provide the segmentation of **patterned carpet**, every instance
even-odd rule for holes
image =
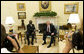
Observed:
[[[52,46],[53,47],[47,48],[47,47],[49,44],[50,40],[51,39],[47,38],[47,44],[43,45],[41,44],[43,43],[42,36],[37,36],[37,43],[34,43],[34,46],[39,46],[39,53],[62,53],[64,47],[66,42],[65,40],[61,41],[58,42],[56,38],[56,44],[55,47],[53,43]],[[19,38],[19,43],[22,48],[25,44],[24,43],[24,39],[23,37],[23,42],[22,44],[20,39]],[[75,49],[75,53],[83,53],[83,50],[78,51],[76,50]],[[70,52],[71,53],[73,53],[72,49]],[[26,45],[27,45],[27,44],[26,43]]]

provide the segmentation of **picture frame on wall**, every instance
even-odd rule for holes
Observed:
[[[25,11],[26,10],[25,3],[17,3],[17,11]]]
[[[18,12],[18,19],[26,19],[26,12]]]
[[[51,1],[39,1],[39,10],[42,11],[51,11]]]
[[[78,3],[74,3],[64,4],[64,14],[69,14],[74,13],[78,13],[78,9],[79,3],[77,2]]]

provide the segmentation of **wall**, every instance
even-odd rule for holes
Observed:
[[[27,25],[29,20],[30,20],[34,21],[33,23],[35,24],[35,17],[34,19],[33,16],[34,13],[39,11],[38,5],[40,4],[36,1],[28,1],[30,2],[24,1],[5,1],[7,2],[3,1],[1,3],[1,23],[7,28],[8,28],[6,24],[5,26],[5,21],[6,17],[11,16],[13,17],[15,22],[17,23],[14,24],[14,28],[16,32],[17,30],[17,26],[21,25],[21,21],[22,20],[18,19],[17,11],[18,13],[17,8],[16,2],[17,3],[25,3],[26,5],[26,14],[25,25]],[[34,6],[34,4],[35,4],[35,5]]]
[[[5,21],[6,17],[11,16],[13,17],[16,23],[14,24],[15,26],[15,28],[14,28],[17,32],[17,26],[20,25],[21,25],[21,21],[22,20],[18,19],[17,11],[18,13],[17,8],[16,2],[17,3],[25,3],[26,5],[26,15],[25,24],[27,25],[29,20],[32,20],[35,25],[36,23],[35,22],[35,18],[33,17],[34,13],[39,11],[39,1],[1,1],[1,23],[6,26],[4,27],[8,27],[5,25]],[[56,19],[56,23],[59,25],[67,24],[67,19],[69,18],[69,14],[64,14],[64,4],[67,3],[79,2],[79,8],[78,13],[81,19],[82,17],[83,19],[83,2],[81,1],[51,1],[51,10],[57,12],[58,16]]]

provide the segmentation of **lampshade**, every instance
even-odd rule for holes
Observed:
[[[13,19],[13,17],[6,17],[5,25],[6,24],[11,24],[15,23]]]
[[[77,14],[70,14],[69,18],[68,23],[79,23],[80,22],[79,17],[79,15]]]

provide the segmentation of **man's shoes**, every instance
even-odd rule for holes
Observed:
[[[35,43],[31,42],[32,45],[35,45],[33,44]]]
[[[47,43],[45,42],[41,45],[45,45]]]
[[[49,48],[52,46],[50,45],[48,46],[46,47]]]
[[[27,44],[30,45],[30,43]]]

